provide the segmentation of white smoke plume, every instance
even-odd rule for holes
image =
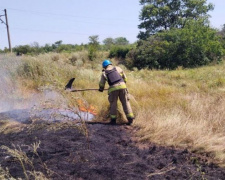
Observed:
[[[64,98],[58,93],[52,90],[42,90],[44,91],[38,93],[36,92],[27,92],[26,96],[25,98],[23,93],[22,95],[21,93],[18,88],[19,88],[18,83],[20,83],[16,81],[17,77],[16,78],[17,74],[18,67],[22,64],[22,60],[21,57],[19,57],[12,55],[0,55],[0,108],[0,112],[10,111],[16,109],[29,109],[35,106],[37,107],[43,105],[43,103],[47,102],[53,102],[53,104],[59,103],[60,102],[61,107],[66,105],[67,104]]]

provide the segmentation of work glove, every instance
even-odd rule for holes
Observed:
[[[103,92],[103,89],[99,89],[98,91]]]

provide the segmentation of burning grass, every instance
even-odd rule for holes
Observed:
[[[180,69],[173,71],[138,70],[131,71],[125,70],[128,77],[128,89],[131,95],[131,101],[136,117],[134,125],[139,127],[138,135],[144,140],[148,140],[159,144],[171,146],[188,148],[197,152],[206,152],[225,165],[225,134],[224,130],[225,122],[225,113],[224,109],[225,105],[225,63],[221,64],[193,69]],[[105,121],[108,117],[108,109],[107,92],[99,93],[98,91],[69,93],[63,90],[66,83],[71,77],[76,77],[75,87],[80,89],[98,87],[98,83],[101,73],[101,59],[97,62],[91,62],[87,60],[84,51],[83,54],[48,54],[35,57],[26,56],[19,59],[16,66],[7,66],[10,73],[14,80],[9,89],[16,85],[16,89],[22,89],[26,92],[30,91],[43,92],[47,89],[50,93],[55,92],[63,97],[58,101],[64,103],[56,103],[58,108],[65,105],[70,108],[79,107],[96,114],[95,120],[100,121]],[[119,121],[126,121],[123,115],[121,105],[119,108],[120,116]],[[5,92],[2,87],[0,93]],[[55,102],[59,97],[54,97]],[[16,67],[13,71],[10,67]],[[83,102],[79,104],[79,98]],[[1,62],[7,63],[3,59]],[[15,56],[11,59],[17,59]],[[82,61],[82,63],[77,62]]]

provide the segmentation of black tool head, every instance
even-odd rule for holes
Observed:
[[[65,87],[65,91],[67,89],[71,89],[72,88],[72,84],[75,79],[76,78],[71,78]]]

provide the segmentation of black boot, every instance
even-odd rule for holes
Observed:
[[[127,125],[131,125],[133,122],[134,118],[129,117],[128,119],[127,117],[128,121]]]
[[[111,118],[110,124],[112,125],[116,125],[116,119],[115,118]]]

